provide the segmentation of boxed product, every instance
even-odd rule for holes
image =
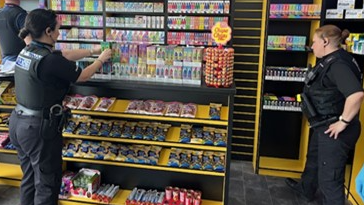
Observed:
[[[355,7],[355,0],[338,0],[337,7],[339,9],[354,9]]]
[[[347,9],[345,13],[345,19],[360,19],[364,18],[364,9]]]
[[[9,81],[1,81],[0,84],[0,103],[2,104],[15,105],[16,103],[15,91],[15,87],[13,83]]]
[[[72,178],[70,188],[71,186],[71,195],[74,196],[78,197],[91,198],[94,193],[98,190],[100,186],[101,176],[100,171],[91,169],[82,168],[76,175]]]
[[[327,9],[326,12],[326,19],[341,19],[343,18],[344,10],[342,9]]]

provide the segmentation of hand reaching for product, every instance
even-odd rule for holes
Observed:
[[[106,49],[99,55],[98,60],[102,61],[104,63],[110,59],[112,54],[112,53],[111,49]]]

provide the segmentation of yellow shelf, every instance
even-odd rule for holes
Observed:
[[[155,170],[176,172],[194,174],[205,175],[223,177],[225,176],[225,173],[199,170],[189,169],[170,167],[167,166],[171,150],[169,149],[162,149],[159,160],[158,165],[152,165],[142,164],[130,163],[115,161],[96,160],[92,159],[81,158],[63,157],[63,161],[78,162],[96,164],[109,165],[127,167],[146,169]]]
[[[15,186],[20,186],[20,184],[22,176],[22,172],[20,166],[20,165],[4,163],[0,163],[0,184],[3,184]]]
[[[303,161],[298,160],[286,159],[277,158],[269,157],[260,157],[260,168],[264,169],[268,169],[284,171],[295,172],[302,172],[304,168],[304,165]]]
[[[14,109],[15,107],[15,105],[0,105],[0,109]]]
[[[130,139],[120,138],[106,137],[96,136],[80,135],[65,133],[62,134],[66,138],[84,139],[89,140],[107,141],[114,142],[128,143],[137,144],[154,145],[168,147],[172,147],[185,148],[192,149],[205,150],[214,151],[227,152],[227,147],[209,146],[198,144],[180,143],[179,141],[180,131],[180,127],[171,127],[164,142],[158,141],[142,140]]]
[[[144,115],[125,113],[125,111],[130,101],[128,100],[116,100],[113,106],[109,110],[108,112],[93,111],[77,110],[72,110],[72,114],[80,114],[98,116],[117,117],[121,118],[138,119],[152,120],[165,121],[173,122],[194,123],[214,125],[227,126],[228,124],[228,107],[224,106],[221,110],[221,120],[209,120],[209,105],[198,105],[197,113],[196,114],[196,118],[182,118],[174,117],[160,116]]]
[[[97,204],[107,204],[105,203],[99,202],[89,199],[80,198],[76,197],[70,197],[69,199],[65,200],[60,200],[59,203],[61,205],[84,205],[88,204],[92,205]],[[110,205],[124,205],[127,199],[127,198],[131,192],[131,190],[120,190],[116,195],[112,201],[111,201]],[[223,205],[223,202],[207,200],[202,200],[202,201],[201,205]]]
[[[17,152],[18,151],[14,150],[0,149],[0,153],[13,154],[17,154]]]

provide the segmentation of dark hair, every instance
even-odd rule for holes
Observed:
[[[321,39],[327,38],[329,39],[331,44],[335,46],[340,47],[342,42],[349,36],[350,32],[346,29],[345,29],[342,31],[341,29],[334,25],[325,25],[321,27],[317,29],[316,29],[315,33],[319,36],[317,37],[323,38]]]
[[[48,27],[53,31],[56,27],[57,23],[57,16],[55,12],[51,10],[41,9],[35,9],[30,12],[27,16],[25,20],[25,23],[24,28],[21,29],[19,33],[19,38],[24,39],[29,33],[33,39],[37,39],[41,37],[45,32]]]

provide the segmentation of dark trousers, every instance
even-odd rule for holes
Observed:
[[[344,205],[345,203],[344,183],[345,179],[345,170],[346,164],[350,150],[354,149],[357,140],[360,134],[361,128],[359,121],[355,121],[339,134],[338,139],[335,139],[324,133],[328,127],[324,126],[314,129],[313,134],[310,140],[305,169],[301,177],[301,181],[297,185],[301,187],[305,195],[309,198],[313,198],[318,188],[323,193],[323,204],[328,205]]]
[[[53,132],[54,134],[45,136],[41,131],[42,123],[43,121],[41,117],[27,116],[21,115],[13,111],[10,118],[9,131],[10,139],[16,148],[18,153],[23,174],[20,190],[21,205],[58,205],[58,195],[60,190],[62,169],[62,159],[61,155],[62,149],[62,137],[60,132]]]

